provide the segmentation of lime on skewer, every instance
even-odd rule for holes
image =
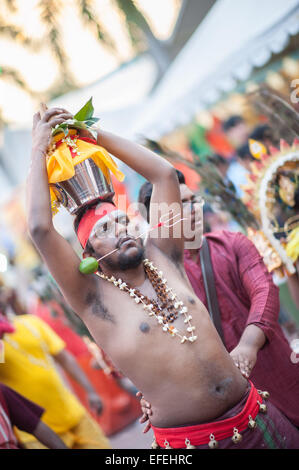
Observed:
[[[80,264],[79,267],[79,271],[83,274],[90,274],[95,273],[98,269],[99,268],[98,261],[93,257],[88,257],[84,259],[83,259]]]

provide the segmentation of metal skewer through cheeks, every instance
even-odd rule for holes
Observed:
[[[181,217],[179,213],[175,216],[169,217],[169,214],[164,214],[159,218],[159,223],[140,234],[136,237],[132,237],[136,240],[156,229],[163,226],[166,228],[171,228],[182,221],[187,219]],[[79,267],[80,272],[84,274],[90,274],[94,273],[98,270],[100,261],[119,250],[119,248],[117,248],[102,256],[101,258],[97,259],[93,257],[89,257],[82,260]]]

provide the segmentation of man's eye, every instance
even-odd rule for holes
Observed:
[[[104,223],[106,224],[101,225],[96,228],[95,235],[98,237],[102,235],[103,233],[107,232],[108,228],[108,223]]]
[[[116,220],[116,221],[118,224],[127,225],[128,223],[127,217],[125,216],[119,216]]]

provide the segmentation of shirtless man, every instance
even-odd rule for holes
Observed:
[[[265,267],[263,260],[250,240],[241,233],[219,230],[204,234],[211,254],[211,262],[219,308],[223,342],[241,373],[252,381],[256,387],[269,392],[271,401],[295,426],[299,428],[299,410],[298,406],[299,386],[299,363],[290,360],[292,351],[278,322],[279,304],[279,292],[273,281],[272,276]],[[195,293],[208,309],[208,303],[203,278],[202,260],[200,255],[202,248],[197,246],[190,249],[185,244],[184,263],[186,273]],[[184,175],[177,170],[184,216],[189,220],[190,227],[195,231],[202,232],[203,216],[201,208],[201,199],[186,184]],[[138,200],[145,208],[144,215],[147,219],[153,185],[146,181],[140,189]],[[141,403],[144,414],[140,422],[145,422],[149,404],[143,399]],[[185,241],[190,245],[190,240],[185,237]],[[149,429],[147,424],[145,431]]]
[[[51,128],[72,117],[68,112],[55,108],[47,111],[42,118],[39,113],[35,114],[33,121],[32,161],[28,182],[28,227],[31,237],[61,289],[68,303],[84,322],[100,347],[109,355],[116,366],[127,376],[152,404],[152,425],[158,429],[206,423],[216,420],[242,400],[248,390],[248,382],[241,374],[223,345],[210,319],[209,313],[194,293],[184,272],[183,259],[184,239],[164,226],[150,233],[145,247],[140,238],[136,239],[128,235],[126,221],[113,217],[113,211],[106,214],[114,229],[114,235],[103,236],[104,228],[100,217],[86,235],[84,215],[79,223],[78,236],[84,248],[83,257],[92,256],[100,258],[113,250],[118,249],[100,262],[100,271],[109,277],[113,276],[132,286],[153,301],[157,300],[157,294],[145,271],[143,261],[147,257],[164,275],[168,285],[188,309],[188,314],[194,313],[192,323],[195,328],[196,341],[182,343],[178,337],[162,330],[163,325],[159,324],[154,316],[149,316],[140,304],[125,291],[96,275],[84,275],[79,272],[80,260],[67,241],[57,233],[52,222],[46,165],[46,154],[51,136]],[[157,218],[152,210],[158,206],[160,215],[169,217],[171,205],[173,217],[181,216],[181,200],[178,180],[175,170],[167,161],[145,148],[104,131],[98,130],[98,143],[153,184],[150,212],[150,220]],[[191,336],[186,331],[183,315],[179,315],[172,324],[183,335]],[[215,436],[209,432],[205,445]],[[194,445],[202,443],[195,438]],[[186,447],[180,443],[173,447]],[[164,443],[158,438],[160,447]]]

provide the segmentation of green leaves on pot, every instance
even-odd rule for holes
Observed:
[[[93,127],[95,123],[99,121],[99,118],[93,117],[94,110],[92,102],[92,98],[90,98],[86,104],[75,114],[73,119],[70,119],[66,121],[52,129],[52,136],[53,136],[61,132],[63,132],[66,137],[68,134],[69,128],[72,128],[86,130],[96,139],[97,135],[96,131]]]
[[[92,98],[90,98],[88,102],[74,115],[74,119],[78,121],[85,121],[90,119],[91,118],[92,118],[94,110],[92,103]]]

